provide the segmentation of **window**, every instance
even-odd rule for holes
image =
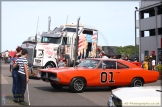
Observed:
[[[60,44],[61,40],[61,37],[42,37],[41,43],[47,43]]]
[[[162,35],[162,28],[158,28],[158,35]]]
[[[155,36],[155,29],[150,29],[152,30],[149,30],[150,35],[148,36]]]
[[[72,32],[76,32],[76,28],[66,28],[62,31]],[[78,30],[79,32],[79,29]]]
[[[84,30],[83,33],[84,34],[86,34],[93,35],[93,31],[88,30]]]
[[[147,51],[145,51],[144,54],[145,56],[149,56],[149,52]]]
[[[151,9],[144,10],[140,12],[140,19],[142,19],[150,17],[155,16],[155,12],[154,8],[149,8]]]
[[[114,61],[102,61],[102,62],[98,68],[103,68],[101,67],[106,66],[106,69],[116,69],[116,62]]]
[[[62,41],[62,45],[67,45],[67,37],[63,37]]]
[[[98,64],[100,61],[101,60],[95,60],[87,59],[85,60],[78,65],[78,67],[84,67],[91,68],[95,68]]]
[[[117,69],[124,69],[129,68],[129,67],[119,62],[117,62]]]
[[[158,15],[162,14],[162,5],[161,5],[157,7],[158,9]]]

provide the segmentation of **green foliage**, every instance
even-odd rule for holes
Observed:
[[[135,46],[131,45],[127,45],[129,46],[125,46],[123,47],[121,46],[117,47],[117,54],[123,55],[124,56],[129,55],[130,57],[135,55],[135,48],[138,56],[139,54],[139,46],[136,46],[136,49]]]
[[[162,72],[162,65],[160,64],[159,64],[155,67],[155,71],[156,70],[160,72]]]

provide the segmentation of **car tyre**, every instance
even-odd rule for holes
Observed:
[[[53,88],[56,89],[60,89],[64,86],[58,84],[52,83],[50,83]]]
[[[133,87],[139,87],[143,86],[144,83],[142,79],[140,78],[134,78],[131,83],[130,86]]]
[[[69,87],[71,91],[75,93],[79,93],[83,92],[83,91],[85,87],[85,80],[82,78],[73,78],[71,82],[70,83]]]

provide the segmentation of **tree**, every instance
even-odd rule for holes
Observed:
[[[129,57],[135,56],[135,46],[131,45],[127,45],[129,46],[122,46],[124,47],[121,46],[117,47],[117,54],[119,54],[123,56],[129,55]],[[139,54],[139,46],[136,46],[137,57]]]

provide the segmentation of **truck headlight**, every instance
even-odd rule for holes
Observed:
[[[42,61],[38,59],[35,59],[36,64],[37,63],[40,63]]]

